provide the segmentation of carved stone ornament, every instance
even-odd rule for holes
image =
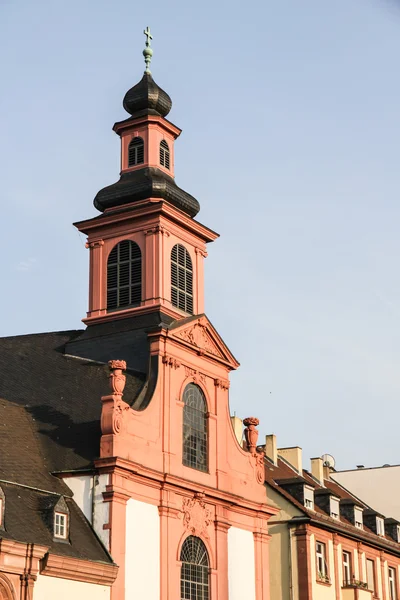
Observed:
[[[263,484],[264,484],[265,480],[265,476],[264,457],[264,453],[262,452],[256,452],[255,456],[256,466],[256,479],[258,483]]]
[[[183,518],[183,524],[190,533],[195,536],[202,536],[208,540],[209,536],[207,528],[213,521],[211,513],[204,501],[204,494],[196,494],[194,498],[184,498],[182,506]]]
[[[111,372],[109,376],[109,383],[111,391],[114,395],[122,396],[124,389],[126,381],[126,377],[123,373],[126,369],[126,362],[122,360],[110,360],[108,363]]]
[[[208,334],[205,320],[199,319],[195,324],[188,328],[178,332],[174,335],[179,338],[185,341],[203,351],[222,358],[222,355]]]
[[[243,423],[245,426],[244,434],[248,449],[254,455],[256,452],[257,441],[259,432],[256,428],[259,424],[259,419],[255,417],[249,417],[245,419],[244,418]]]
[[[178,369],[181,365],[180,361],[170,356],[166,355],[164,355],[162,359],[163,364],[175,369]]]

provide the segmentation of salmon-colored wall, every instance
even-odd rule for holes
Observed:
[[[124,534],[125,520],[124,501],[131,498],[157,505],[159,509],[161,538],[161,599],[175,598],[179,592],[180,569],[179,548],[188,534],[201,536],[209,551],[211,566],[211,598],[228,600],[227,559],[227,531],[233,526],[253,532],[254,536],[256,600],[269,600],[268,557],[268,535],[267,520],[278,511],[267,505],[264,484],[264,457],[244,450],[238,443],[231,425],[229,407],[229,372],[239,365],[205,316],[170,331],[164,330],[150,336],[150,354],[157,358],[159,371],[157,384],[149,406],[141,412],[132,409],[114,394],[102,398],[102,422],[101,457],[97,464],[98,470],[111,472],[111,481],[105,500],[111,502],[111,554],[119,566],[124,558]],[[183,391],[190,382],[199,385],[206,399],[208,412],[208,472],[199,471],[182,465]],[[123,600],[123,570],[120,569],[117,584],[113,589],[112,600]]]

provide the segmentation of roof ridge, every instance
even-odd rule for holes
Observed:
[[[0,336],[0,340],[6,339],[25,338],[37,336],[42,336],[58,334],[58,335],[63,334],[67,334],[84,332],[86,330],[82,329],[70,329],[68,330],[63,330],[43,332],[40,332],[24,334],[9,336]]]

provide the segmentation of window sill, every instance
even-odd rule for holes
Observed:
[[[330,580],[327,580],[319,579],[317,577],[316,582],[319,584],[330,587],[332,586],[332,584]]]

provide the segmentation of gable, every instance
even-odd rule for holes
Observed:
[[[190,347],[199,354],[206,355],[226,364],[232,369],[236,369],[239,364],[211,323],[205,315],[197,316],[184,320],[184,322],[180,321],[175,321],[169,328],[172,337]]]

